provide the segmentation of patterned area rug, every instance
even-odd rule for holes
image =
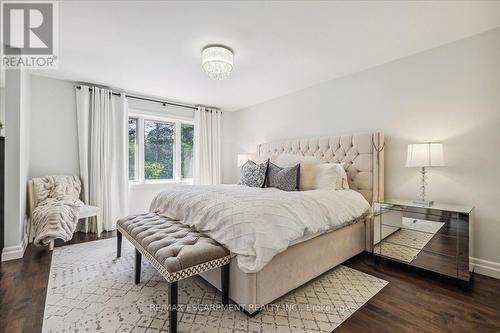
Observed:
[[[409,263],[416,259],[418,255],[445,223],[407,218],[403,218],[402,224],[402,228],[387,237],[380,243],[374,247],[374,252],[384,256],[400,260]]]
[[[54,249],[44,315],[43,332],[168,332],[168,285],[147,261],[143,262],[141,282],[138,286],[133,283],[134,249],[124,238],[121,258],[116,260],[116,238],[67,246]],[[388,282],[344,266],[338,266],[329,272],[284,296],[252,318],[235,309],[221,310],[220,293],[199,276],[179,281],[179,303],[185,307],[178,314],[178,332],[331,332],[385,286]]]

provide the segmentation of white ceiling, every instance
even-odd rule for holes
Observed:
[[[380,2],[368,1],[348,2],[304,1],[280,2],[230,1],[208,2],[83,1],[79,2],[67,1],[60,3],[60,65],[57,71],[37,71],[38,75],[103,84],[153,96],[159,96],[186,103],[211,105],[228,110],[235,110],[271,99],[315,84],[375,66],[500,26],[500,2],[462,1],[408,2]],[[235,66],[230,78],[221,82],[211,81],[202,70],[200,53],[205,44],[224,44],[233,49]]]

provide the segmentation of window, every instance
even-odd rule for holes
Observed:
[[[182,124],[181,131],[181,174],[182,178],[193,178],[193,149],[194,129],[194,125]]]
[[[150,183],[166,181],[179,181],[193,178],[193,143],[194,127],[192,123],[187,121],[183,121],[137,114],[132,114],[129,118],[128,128],[129,132],[129,181],[136,183]]]
[[[135,180],[138,178],[137,175],[138,168],[137,167],[137,155],[138,151],[137,146],[137,130],[138,118],[129,118],[128,124],[129,146],[129,180]]]
[[[146,180],[159,179],[173,179],[174,169],[174,151],[175,129],[175,123],[149,120],[144,120],[144,176]]]

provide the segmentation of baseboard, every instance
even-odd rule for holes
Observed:
[[[474,272],[480,274],[484,275],[498,279],[500,279],[500,263],[485,260],[476,258],[470,257],[470,261],[474,269]]]
[[[22,258],[26,249],[27,245],[27,237],[23,237],[23,240],[21,244],[14,246],[4,248],[2,252],[1,261],[6,261],[18,259]]]

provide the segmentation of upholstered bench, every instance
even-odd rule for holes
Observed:
[[[140,283],[140,271],[142,254],[144,255],[169,284],[169,316],[170,332],[176,332],[177,326],[177,281],[184,279],[221,266],[222,303],[227,306],[229,302],[229,272],[230,252],[218,243],[210,238],[181,223],[153,213],[144,214],[131,215],[117,221],[117,257],[121,257],[121,250],[122,234],[135,246],[135,284]]]

